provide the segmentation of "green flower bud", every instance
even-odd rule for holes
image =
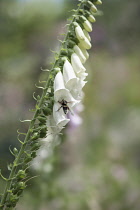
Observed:
[[[31,147],[31,151],[38,150],[40,148],[40,144],[39,143],[36,143]]]
[[[51,109],[47,107],[45,107],[42,109],[44,114],[45,115],[47,116],[51,114]]]
[[[46,117],[38,116],[37,119],[42,123],[46,123]]]
[[[36,131],[36,134],[35,132],[31,138],[31,140],[35,140],[39,138],[39,135]]]
[[[17,178],[22,179],[26,177],[26,172],[23,170],[19,170],[17,174]]]
[[[14,147],[13,151],[16,156],[18,154],[18,150],[15,148]]]

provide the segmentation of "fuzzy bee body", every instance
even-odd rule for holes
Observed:
[[[62,101],[58,101],[61,105],[59,109],[56,111],[59,111],[62,107],[63,109],[63,111],[66,115],[70,109],[69,108],[67,104],[67,103],[71,103],[66,101],[67,100],[62,99]]]

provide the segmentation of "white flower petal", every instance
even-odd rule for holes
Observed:
[[[84,62],[85,64],[86,58],[80,48],[76,45],[75,45],[73,49],[74,49],[75,53],[77,54],[83,64]]]
[[[64,83],[63,76],[61,72],[61,71],[57,73],[54,80],[54,97],[55,101],[57,101],[62,100],[65,96],[69,94],[69,90],[65,88]]]
[[[77,75],[78,78],[82,80],[84,80],[88,75],[88,73],[83,72],[79,72]]]
[[[72,66],[75,72],[75,73],[84,72],[86,71],[85,67],[83,66],[80,60],[80,59],[76,53],[73,53],[71,56],[71,60]]]
[[[61,107],[61,104],[57,103],[54,103],[53,110],[53,116],[57,126],[60,128],[63,128],[70,120],[71,119],[67,119],[66,115],[64,113],[63,108],[59,108]]]
[[[63,67],[63,76],[66,88],[68,88],[70,90],[77,85],[78,79],[76,76],[71,64],[70,63],[68,60],[66,60]]]

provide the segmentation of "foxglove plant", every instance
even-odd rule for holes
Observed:
[[[27,133],[20,133],[19,131],[18,139],[21,144],[19,152],[15,147],[12,152],[10,149],[10,151],[15,158],[12,164],[9,165],[8,168],[10,172],[9,178],[4,178],[0,172],[2,178],[6,181],[6,186],[3,194],[1,197],[0,210],[9,209],[14,209],[22,193],[27,186],[28,176],[28,169],[32,160],[36,157],[36,152],[39,150],[40,146],[41,139],[45,139],[47,141],[52,145],[55,140],[56,136],[60,134],[61,131],[66,125],[70,120],[67,113],[73,114],[75,109],[76,105],[80,103],[83,96],[83,92],[82,89],[86,83],[85,80],[88,74],[84,66],[83,65],[89,56],[87,50],[91,48],[91,39],[89,34],[92,30],[92,25],[91,23],[95,22],[94,13],[98,12],[97,11],[96,4],[102,4],[101,0],[79,0],[80,2],[77,10],[74,10],[74,14],[72,19],[68,27],[68,31],[65,38],[62,42],[61,48],[57,58],[55,61],[53,66],[49,72],[49,76],[47,81],[44,87],[38,87],[43,89],[42,96],[34,97],[37,101],[34,111],[34,115],[30,123]],[[25,135],[24,141],[20,141],[20,135]]]

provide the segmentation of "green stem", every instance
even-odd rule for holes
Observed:
[[[4,209],[6,200],[8,195],[8,191],[10,188],[13,181],[13,177],[15,176],[16,170],[17,167],[20,161],[21,157],[25,150],[27,144],[30,138],[31,129],[33,128],[36,118],[38,115],[38,110],[39,112],[38,108],[35,112],[33,117],[30,123],[29,128],[23,143],[15,160],[14,161],[9,177],[7,182],[6,185],[3,196],[1,200],[0,206],[0,210],[2,210]],[[41,107],[44,101],[44,98],[46,94],[49,87],[50,81],[51,71],[50,74],[45,86],[45,89],[44,87],[43,91],[39,104],[38,103],[39,108]],[[84,1],[82,1],[79,5],[76,14],[78,14],[80,8]],[[62,44],[62,48],[68,38],[68,33],[65,38],[63,43]],[[75,20],[75,16],[72,20],[70,26],[69,24],[69,29],[71,25]],[[52,69],[57,65],[57,61],[56,60],[52,68]],[[14,208],[10,208],[11,210]],[[59,55],[60,57],[60,52]]]

